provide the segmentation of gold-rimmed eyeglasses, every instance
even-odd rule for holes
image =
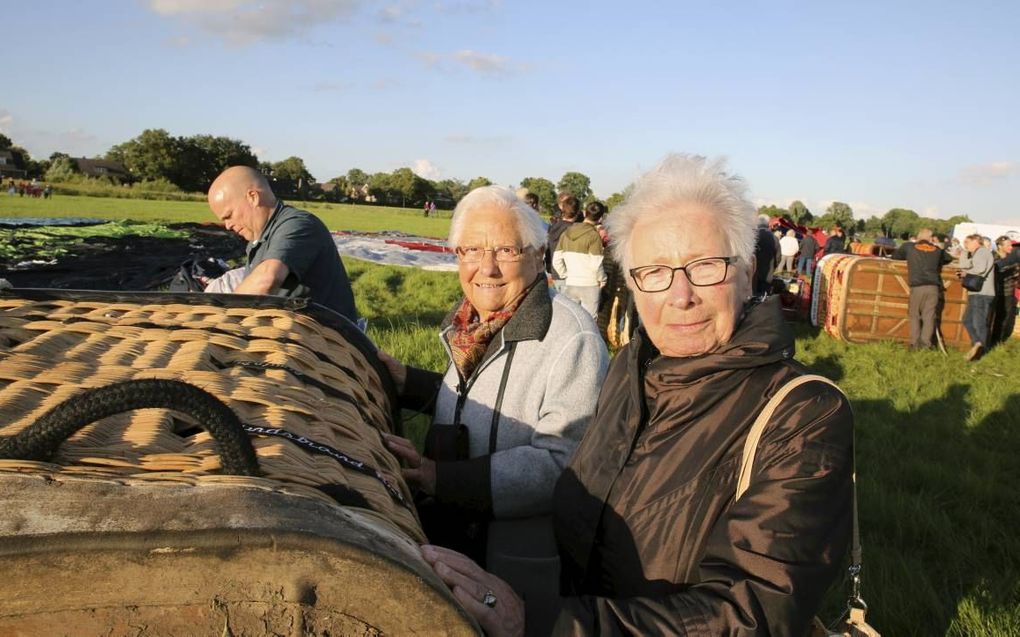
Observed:
[[[515,262],[520,260],[526,248],[522,247],[507,245],[509,246],[498,246],[487,248],[476,246],[458,246],[455,250],[458,257],[462,262],[469,263],[476,263],[482,261],[486,252],[492,252],[494,259],[498,262]]]

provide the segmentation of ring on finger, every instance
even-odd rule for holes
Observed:
[[[486,606],[490,608],[495,608],[497,603],[497,598],[491,590],[487,590],[481,601]]]

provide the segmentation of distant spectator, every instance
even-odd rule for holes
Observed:
[[[963,250],[963,248],[958,238],[953,238],[950,246],[947,251],[954,260],[959,258]]]
[[[908,307],[908,317],[910,332],[910,349],[926,349],[931,348],[938,318],[937,311],[941,303],[943,288],[941,274],[941,267],[952,260],[944,251],[931,242],[932,235],[931,230],[925,228],[918,231],[918,242],[901,245],[893,255],[893,259],[906,260],[908,272],[908,284],[910,288]]]
[[[566,282],[562,292],[568,297],[575,301],[595,319],[597,319],[601,290],[606,284],[607,279],[603,266],[604,251],[602,238],[596,228],[605,213],[606,208],[601,202],[596,201],[590,203],[585,209],[584,222],[572,224],[561,235],[553,256],[553,271]]]
[[[532,192],[527,192],[524,196],[524,201],[538,213],[540,209],[540,201],[538,195]]]
[[[426,200],[423,207],[423,216],[427,218],[429,216],[430,208],[430,201]]]
[[[1000,236],[996,242],[996,255],[995,266],[998,277],[997,284],[996,309],[992,332],[994,342],[1004,342],[1012,336],[1015,327],[1018,279],[1020,279],[1020,243],[1014,244],[1011,238],[1007,236]]]
[[[776,272],[790,272],[794,271],[794,261],[799,249],[799,243],[795,236],[796,234],[793,229],[788,229],[785,234],[780,240],[780,251],[781,257],[779,266]]]
[[[780,251],[779,241],[769,230],[769,215],[761,214],[758,218],[755,253],[755,266],[753,278],[752,292],[754,296],[759,297],[765,296],[770,289],[774,271],[778,263]]]
[[[963,322],[972,342],[972,347],[965,357],[969,361],[979,359],[989,344],[988,335],[988,324],[989,312],[995,297],[995,284],[992,272],[994,268],[994,259],[990,250],[983,245],[981,236],[977,234],[967,236],[964,242],[965,253],[961,254],[959,265],[961,275],[973,274],[983,278],[981,290],[968,292],[967,301]]]
[[[814,269],[814,258],[818,248],[818,243],[813,232],[809,231],[805,232],[799,246],[800,255],[797,266],[797,272],[810,277]]]
[[[562,292],[565,284],[552,266],[552,258],[557,246],[560,237],[572,223],[576,222],[580,212],[578,199],[570,193],[564,192],[559,194],[557,205],[558,213],[552,217],[548,233],[548,247],[546,253],[546,267],[551,276],[556,291]]]
[[[831,230],[829,238],[828,238],[824,247],[824,255],[835,254],[841,254],[846,253],[845,240],[845,236],[842,228],[838,226],[834,226]]]

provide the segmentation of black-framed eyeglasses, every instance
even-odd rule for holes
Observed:
[[[486,252],[492,252],[494,259],[498,262],[515,262],[520,260],[526,248],[522,247],[507,245],[509,246],[497,246],[490,248],[486,248],[478,246],[459,246],[455,249],[456,253],[461,261],[467,263],[476,263],[482,261]]]
[[[737,261],[740,257],[730,256],[728,257],[711,257],[694,260],[683,266],[673,267],[666,265],[651,265],[630,269],[629,272],[639,290],[645,292],[658,292],[666,290],[672,285],[675,273],[679,270],[683,272],[692,286],[705,287],[720,284],[725,280],[728,273],[728,268]]]

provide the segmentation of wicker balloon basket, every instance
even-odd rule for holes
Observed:
[[[421,558],[417,546],[424,538],[397,460],[384,447],[381,434],[400,429],[392,385],[367,338],[338,314],[273,297],[10,290],[0,293],[0,571],[0,634],[219,635],[474,634],[476,627]]]

